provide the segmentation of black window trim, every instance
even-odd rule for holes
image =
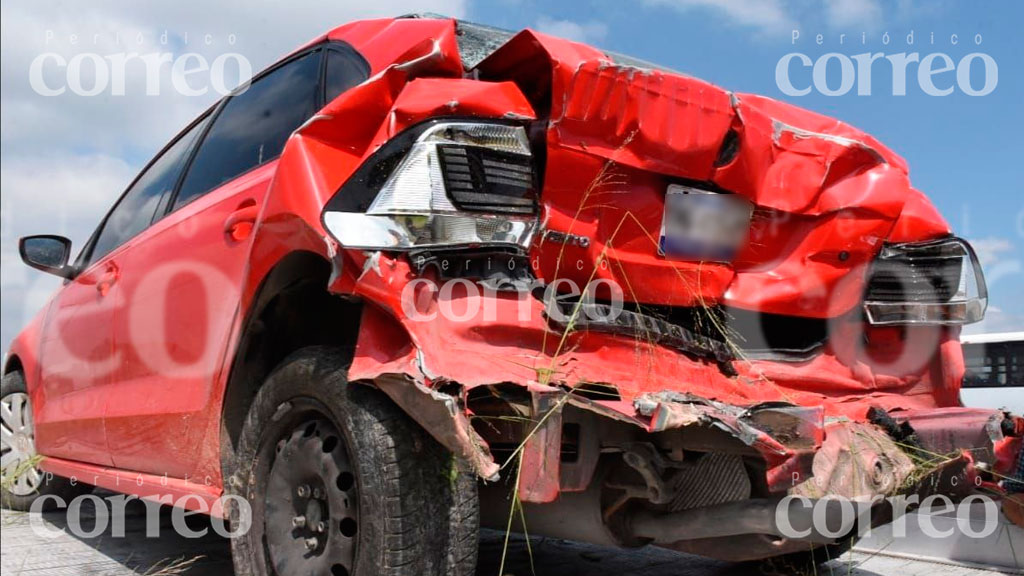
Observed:
[[[161,216],[162,218],[177,210],[174,206],[183,183],[199,150],[210,130],[229,101],[237,95],[237,89],[219,101],[216,114],[204,131],[202,138],[190,153],[185,168],[180,175]],[[247,84],[250,85],[260,80],[272,72],[284,66],[311,54],[321,49],[324,43],[321,42],[288,56],[262,71],[251,79]],[[222,187],[279,158],[280,153],[245,170],[196,196],[190,202],[178,207],[178,209],[183,208],[193,201],[205,196],[214,190]]]
[[[346,42],[334,40],[331,40],[326,43],[321,62],[319,100],[318,111],[328,104],[326,92],[327,90],[327,65],[328,55],[331,51],[354,58],[363,70],[363,81],[369,78],[372,70],[368,62],[356,49]]]
[[[209,128],[221,102],[219,101],[199,115],[181,130],[144,165],[121,193],[97,226],[76,258],[75,265],[75,276],[82,272],[91,268],[93,264],[93,250],[98,237],[106,225],[111,215],[137,183],[152,167],[165,154],[197,125],[209,119],[211,120],[197,138],[190,151],[182,168],[183,173],[192,154]],[[174,189],[164,194],[148,226],[127,240],[130,240],[147,229],[156,221],[160,205],[164,204],[164,199],[174,193]],[[117,246],[111,252],[115,251],[121,246]],[[176,182],[176,186],[181,182]]]
[[[93,232],[75,259],[75,275],[65,280],[65,284],[95,264],[92,258],[94,247],[100,233],[105,227],[110,216],[127,194],[144,174],[176,143],[198,124],[208,119],[209,121],[197,138],[188,154],[172,190],[164,194],[148,226],[134,235],[130,240],[141,234],[154,224],[174,211],[174,205],[179,191],[197,153],[227,102],[237,94],[241,87],[216,102],[193,120],[156,153],[136,175],[115,201]],[[278,69],[292,62],[315,52],[320,51],[318,86],[314,107],[318,112],[326,103],[326,57],[329,50],[341,51],[355,56],[362,65],[368,79],[371,69],[369,63],[362,54],[348,43],[340,40],[326,39],[287,56],[261,71],[250,80],[247,85],[258,81]],[[203,193],[196,198],[204,196],[213,190],[228,184],[256,169],[279,158],[280,153]]]
[[[209,120],[198,135],[195,143],[189,151],[184,160],[182,169],[179,173],[174,185],[168,193],[164,195],[154,214],[149,226],[151,226],[162,219],[168,214],[177,196],[178,191],[191,165],[196,153],[204,141],[211,128],[224,107],[227,99],[222,97],[211,109]]]
[[[326,61],[328,51],[333,50],[354,55],[363,66],[367,79],[371,70],[370,65],[363,56],[348,43],[342,41],[327,39],[288,56],[262,71],[251,79],[250,84],[254,83],[280,68],[304,57],[319,51],[318,74],[318,88],[315,94],[314,115],[326,105]],[[219,102],[216,114],[204,131],[200,140],[190,153],[184,169],[181,174],[159,219],[175,211],[174,205],[177,200],[180,189],[198,151],[217,118],[227,104],[237,93],[233,92]],[[192,200],[198,199],[218,188],[222,187],[279,158],[282,153],[278,153],[262,162],[203,192]],[[189,205],[185,204],[177,209]]]
[[[326,71],[328,55],[330,51],[330,47],[328,43],[324,43],[324,48],[321,53],[319,65],[319,71],[318,90],[317,90],[315,107],[317,111],[321,110],[326,104]]]

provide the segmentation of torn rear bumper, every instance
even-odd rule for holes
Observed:
[[[558,492],[558,453],[551,441],[563,421],[558,414],[548,414],[523,452],[517,495],[522,502],[531,533],[619,546],[655,545],[730,561],[756,560],[856,540],[865,530],[889,523],[936,494],[957,502],[981,488],[998,491],[997,481],[1021,456],[1022,419],[994,411],[959,408],[890,416],[890,420],[875,423],[833,420],[819,427],[811,411],[790,412],[773,407],[737,412],[677,398],[659,400],[647,424],[648,435],[658,436],[688,428],[724,430],[777,465],[767,479],[775,484],[766,492],[734,490],[723,466],[697,464],[700,485],[678,481],[685,472],[673,476],[674,463],[653,458],[643,474],[647,489],[632,487],[632,500],[609,498],[631,488],[621,475],[600,467],[586,490]],[[485,522],[508,522],[508,495],[500,489],[484,488]],[[681,493],[688,488],[706,495],[717,492],[722,498],[709,500]],[[931,435],[932,424],[947,422],[940,435]],[[626,459],[638,452],[628,446]],[[552,407],[550,399],[537,405]],[[641,472],[646,467],[629,463]]]
[[[878,470],[879,482],[845,487],[845,496],[891,493],[912,475],[917,462],[966,454],[973,464],[997,473],[1010,471],[1020,450],[1021,421],[1000,412],[957,407],[963,360],[955,332],[945,332],[937,352],[922,369],[900,375],[888,375],[832,347],[801,362],[735,360],[730,375],[714,359],[701,359],[656,342],[591,331],[556,332],[544,320],[542,302],[513,294],[457,296],[460,305],[489,312],[469,323],[437,313],[426,322],[406,319],[402,298],[404,284],[416,276],[405,261],[379,254],[358,280],[358,292],[382,306],[364,306],[360,338],[349,373],[350,380],[378,381],[381,388],[446,446],[470,462],[482,478],[494,479],[502,462],[494,458],[473,423],[480,424],[472,399],[500,386],[510,386],[520,393],[520,416],[532,420],[530,432],[545,434],[546,444],[532,437],[522,454],[532,465],[523,476],[522,494],[528,502],[552,501],[563,491],[558,455],[563,437],[561,419],[550,416],[568,409],[627,427],[637,434],[654,436],[685,429],[690,437],[709,431],[726,434],[763,462],[766,487],[772,495],[787,492],[815,477],[817,482],[857,472],[834,464],[848,458],[851,446],[860,446],[863,470]],[[436,292],[432,300],[416,301],[415,306],[438,306]]]
[[[424,323],[406,318],[400,296],[405,282],[416,276],[405,261],[380,254],[364,269],[356,290],[380,306],[364,306],[360,338],[349,374],[350,381],[373,381],[442,444],[470,464],[483,479],[507,481],[489,486],[499,528],[507,525],[509,488],[527,509],[532,533],[621,545],[639,545],[650,538],[630,532],[630,519],[647,517],[648,527],[665,523],[689,526],[692,514],[711,514],[751,505],[750,515],[789,494],[816,501],[834,496],[867,503],[897,495],[944,493],[957,500],[981,486],[996,487],[997,476],[1011,471],[1021,452],[1022,420],[1001,412],[957,407],[963,364],[956,333],[948,330],[923,369],[888,375],[832,346],[804,361],[732,360],[727,372],[716,359],[697,357],[663,343],[592,331],[554,331],[544,319],[540,301],[506,294],[457,296],[460,305],[492,311],[469,323],[437,314]],[[749,525],[723,517],[720,529],[735,535],[698,538],[671,544],[676,549],[730,559],[763,558],[822,544],[820,535],[794,540],[762,532],[770,517]],[[685,464],[689,453],[701,458],[687,479],[662,455],[676,452]],[[734,487],[697,502],[681,495],[709,484]],[[886,523],[893,514],[882,506],[871,514],[871,524]],[[510,411],[492,415],[484,406],[493,400]],[[428,311],[439,303],[435,296],[414,302]]]
[[[934,492],[963,495],[1000,477],[1012,475],[1021,453],[1024,419],[1000,411],[970,408],[944,408],[910,411],[870,410],[868,422],[824,418],[821,407],[767,405],[743,409],[673,394],[645,396],[637,402],[639,414],[649,416],[648,430],[655,432],[695,425],[711,426],[727,431],[764,457],[768,471],[766,480],[769,492],[798,494],[812,498],[835,496],[861,500],[919,491],[925,477]]]

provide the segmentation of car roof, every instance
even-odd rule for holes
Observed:
[[[399,18],[453,19],[459,31],[458,41],[460,53],[463,62],[464,68],[468,70],[473,68],[518,33],[510,30],[427,12],[404,15]],[[644,60],[615,52],[601,49],[615,64],[638,68],[659,70],[676,74],[684,74],[679,71]]]

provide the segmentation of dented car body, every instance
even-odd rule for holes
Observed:
[[[134,242],[145,255],[118,265],[128,302],[132,267],[177,260],[178,246],[144,241],[207,218],[188,209],[212,212],[219,242],[221,217],[247,210],[230,249],[211,248],[200,260],[216,274],[220,293],[205,308],[204,370],[165,373],[155,392],[141,358],[114,334],[104,345],[127,363],[92,389],[47,373],[45,345],[60,307],[52,303],[14,343],[6,370],[22,370],[35,411],[36,443],[45,470],[115,488],[118,477],[170,475],[169,487],[213,501],[231,486],[230,467],[245,413],[270,369],[298,345],[333,344],[348,350],[347,380],[376,387],[479,477],[483,521],[506,529],[512,499],[519,503],[529,532],[624,546],[650,543],[731,560],[762,559],[843,540],[814,532],[790,539],[775,522],[777,502],[786,495],[874,502],[889,496],[994,487],[1019,458],[1024,422],[1014,415],[962,407],[960,325],[981,319],[987,297],[977,258],[909,179],[905,161],[874,138],[841,122],[764,97],[727,91],[691,77],[530,30],[512,34],[441,17],[363,21],[342,26],[297,51],[285,62],[333,44],[360,56],[366,75],[330,99],[290,135],[279,157],[162,216]],[[163,328],[171,347],[192,353],[188,306]],[[103,421],[103,432],[82,434],[85,421]],[[877,506],[871,522],[883,522],[893,514]],[[174,277],[175,290],[188,290],[188,281]]]

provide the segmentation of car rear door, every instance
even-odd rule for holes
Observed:
[[[254,80],[247,90],[225,100],[189,164],[166,213],[133,249],[120,287],[132,313],[117,317],[114,330],[115,347],[125,353],[109,395],[105,421],[107,439],[116,468],[178,478],[202,478],[216,471],[196,469],[200,449],[219,449],[214,438],[206,437],[220,415],[206,411],[229,344],[231,328],[238,309],[255,223],[286,140],[320,106],[321,49],[314,49],[282,63]]]

